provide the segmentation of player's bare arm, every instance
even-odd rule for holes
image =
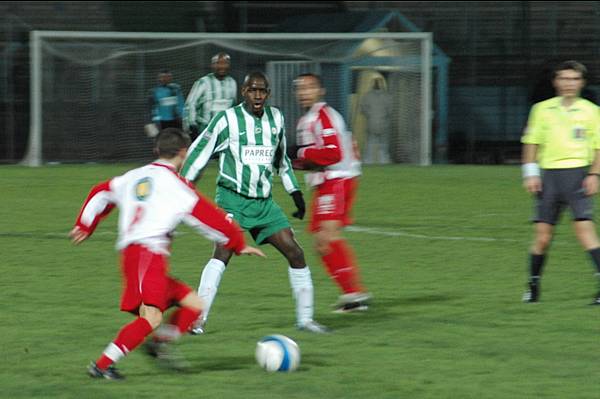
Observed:
[[[250,246],[246,246],[240,251],[240,255],[251,255],[258,256],[266,258],[266,256],[260,249]]]
[[[89,233],[86,232],[81,229],[77,226],[75,226],[69,233],[69,237],[70,237],[73,244],[78,245],[84,241],[89,237]]]
[[[599,189],[600,169],[600,150],[596,150],[594,160],[588,172],[588,176],[584,180],[582,185],[585,191],[586,195],[591,196],[597,194]]]

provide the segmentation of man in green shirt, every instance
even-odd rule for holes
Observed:
[[[584,248],[589,254],[597,270],[596,276],[600,279],[600,244],[593,220],[593,209],[592,196],[598,192],[600,171],[600,113],[596,105],[580,97],[580,93],[585,84],[586,70],[585,66],[575,61],[566,61],[557,66],[554,72],[553,84],[557,93],[556,97],[535,104],[532,108],[523,139],[523,183],[526,190],[536,196],[535,225],[535,238],[530,250],[530,256],[528,290],[523,297],[524,302],[538,302],[540,294],[540,281],[547,252],[553,237],[554,228],[564,207],[569,206],[572,212],[576,236]],[[600,289],[592,304],[600,305]]]
[[[303,251],[295,239],[289,223],[281,209],[273,200],[271,194],[273,174],[278,173],[287,192],[291,195],[298,210],[293,216],[302,219],[305,212],[305,204],[289,159],[286,153],[286,142],[283,115],[277,108],[265,105],[270,93],[268,78],[261,72],[252,72],[246,76],[242,88],[243,103],[218,113],[191,146],[181,172],[184,177],[191,181],[196,179],[213,154],[219,154],[219,174],[217,180],[216,202],[222,208],[246,230],[250,233],[258,244],[269,243],[285,256],[289,264],[288,274],[296,303],[297,327],[302,330],[319,333],[327,332],[326,328],[313,321],[313,286],[310,271],[306,264]],[[204,268],[198,290],[199,295],[205,303],[204,314],[195,326],[193,333],[202,333],[223,273],[234,252],[216,244],[212,258]]]
[[[185,103],[183,124],[185,129],[191,133],[192,138],[196,138],[207,126],[213,117],[219,112],[231,107],[236,103],[237,97],[237,82],[229,75],[231,66],[231,59],[229,55],[225,53],[218,53],[211,58],[211,68],[213,72],[206,75],[196,81],[189,93]]]

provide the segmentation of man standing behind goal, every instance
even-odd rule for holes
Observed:
[[[315,235],[315,247],[333,280],[337,283],[343,293],[336,304],[336,311],[341,313],[367,309],[370,296],[364,289],[360,281],[358,267],[352,250],[342,235],[342,228],[351,223],[350,215],[357,186],[357,178],[360,174],[360,164],[351,134],[347,130],[342,116],[322,100],[325,90],[318,75],[309,73],[299,75],[295,81],[296,96],[305,113],[297,123],[297,143],[299,147],[294,165],[297,169],[308,169],[312,171],[307,177],[307,181],[314,189],[310,226],[310,231]]]
[[[195,82],[186,100],[184,115],[184,128],[190,131],[192,138],[197,137],[207,126],[213,117],[219,112],[231,107],[236,103],[237,97],[237,85],[234,79],[229,75],[231,64],[231,60],[229,55],[225,53],[218,53],[211,58],[211,67],[213,71]]]
[[[243,103],[216,115],[209,125],[193,143],[189,150],[181,174],[191,181],[196,179],[213,154],[219,153],[219,170],[216,201],[244,230],[248,230],[258,244],[269,243],[285,256],[289,265],[288,274],[296,304],[297,327],[301,330],[323,334],[327,329],[314,321],[313,288],[311,274],[304,257],[304,252],[295,239],[288,220],[278,205],[273,201],[271,192],[274,173],[278,173],[287,192],[291,195],[298,210],[293,216],[302,219],[305,212],[305,204],[289,159],[287,155],[283,114],[276,108],[265,105],[270,93],[268,78],[261,72],[252,72],[246,76],[242,88]],[[205,303],[203,318],[197,322],[192,332],[197,334],[204,333],[204,326],[223,274],[234,251],[216,243],[213,256],[203,270],[198,293]]]
[[[589,254],[597,270],[596,276],[600,279],[600,245],[593,220],[593,207],[592,196],[598,192],[600,171],[600,118],[598,106],[580,97],[580,93],[585,84],[586,70],[585,66],[575,61],[565,61],[554,69],[553,83],[557,96],[548,100],[537,103],[532,107],[523,139],[523,185],[528,192],[536,196],[535,223],[535,238],[530,250],[528,290],[523,297],[524,302],[538,302],[540,294],[540,282],[547,251],[552,241],[555,225],[558,221],[562,210],[567,205],[571,208],[576,236],[583,247]],[[600,289],[592,304],[600,305]]]

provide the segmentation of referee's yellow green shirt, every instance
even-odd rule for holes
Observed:
[[[537,103],[532,107],[525,132],[521,142],[525,144],[538,144],[537,161],[542,169],[563,169],[589,166],[593,160],[595,151],[600,148],[600,110],[595,104],[587,100],[580,98],[575,101],[570,108],[566,108],[561,105],[561,97],[556,97]]]

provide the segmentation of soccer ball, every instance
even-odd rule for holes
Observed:
[[[298,345],[291,339],[285,336],[274,334],[262,338],[257,343],[255,355],[258,363],[262,368],[269,372],[281,371],[284,372],[290,372],[296,370],[300,363],[300,351]]]

